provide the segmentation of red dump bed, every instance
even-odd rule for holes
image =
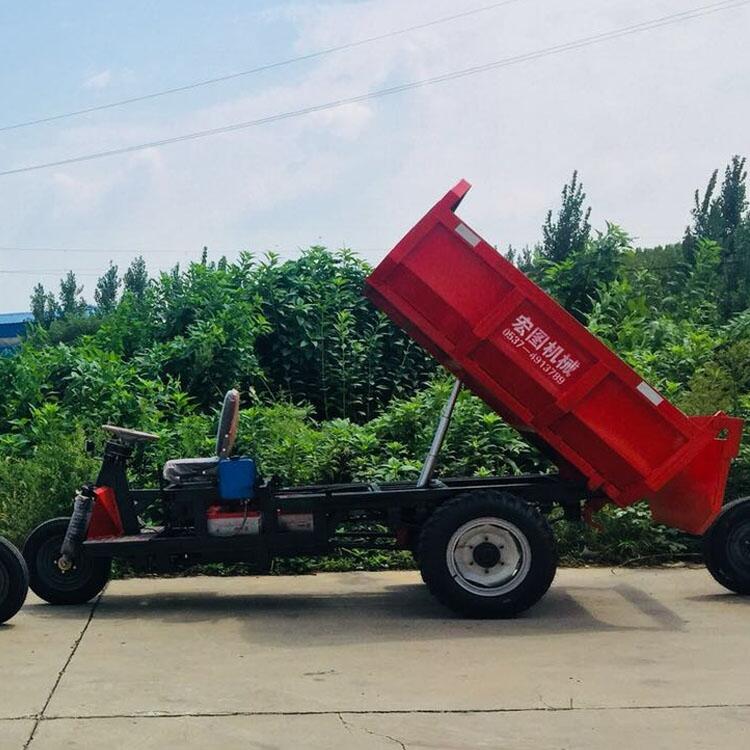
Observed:
[[[473,391],[545,453],[568,475],[575,471],[584,478],[591,492],[601,491],[621,507],[647,498],[656,520],[692,533],[703,533],[721,508],[730,461],[738,452],[743,422],[719,412],[711,417],[689,417],[671,404],[590,332],[453,213],[471,185],[463,180],[430,210],[376,268],[366,282],[366,295]]]

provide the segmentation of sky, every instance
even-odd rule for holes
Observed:
[[[736,153],[749,154],[750,4],[708,16],[406,92],[219,135],[85,162],[0,176],[0,249],[0,273],[0,312],[26,310],[35,283],[56,289],[60,275],[74,269],[90,301],[97,276],[113,261],[122,269],[140,253],[152,272],[197,258],[205,244],[211,257],[271,251],[292,259],[310,244],[353,248],[374,265],[459,178],[474,184],[459,211],[467,223],[500,249],[537,243],[547,210],[558,205],[561,187],[577,168],[590,201],[594,228],[619,223],[644,246],[678,240],[688,222],[693,192]],[[8,125],[108,103],[291,58],[494,4],[489,0],[176,1],[105,3],[82,0],[33,2],[0,1],[0,171],[157,140],[300,109],[531,52],[702,5],[709,0],[517,0],[441,24],[209,86],[30,127],[1,130]]]

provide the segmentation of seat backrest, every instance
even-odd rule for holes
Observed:
[[[219,420],[216,442],[216,454],[221,458],[226,458],[231,454],[236,439],[239,415],[240,395],[237,390],[233,389],[227,392],[224,398],[223,404]]]

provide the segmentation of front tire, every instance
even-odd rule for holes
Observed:
[[[441,603],[460,614],[475,618],[506,618],[515,616],[534,605],[547,591],[556,573],[557,557],[553,535],[545,518],[538,510],[523,500],[508,493],[487,490],[460,494],[437,509],[425,524],[420,538],[419,553],[421,575],[431,592]]]
[[[738,499],[725,505],[703,538],[703,556],[707,568],[716,581],[729,590],[742,595],[750,595],[750,497]]]
[[[29,569],[31,590],[38,596],[51,604],[59,605],[80,604],[87,602],[100,593],[110,578],[111,560],[106,558],[90,557],[81,550],[69,570],[62,570],[58,564],[61,554],[61,547],[69,522],[69,518],[57,518],[42,523],[32,531],[24,545],[23,554]]]
[[[29,585],[29,575],[24,559],[16,548],[9,542],[0,536],[0,623],[4,623],[11,618],[20,610],[27,596]]]

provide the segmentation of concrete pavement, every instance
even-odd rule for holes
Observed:
[[[148,579],[113,582],[94,606],[57,608],[32,600],[10,624],[0,627],[0,746],[1,750],[80,748],[308,748],[533,748],[537,750],[624,748],[746,748],[750,746],[750,601],[724,592],[702,569],[650,570],[569,569],[560,571],[551,591],[536,608],[515,621],[469,621],[453,617],[432,600],[414,572],[327,574],[301,577]]]

